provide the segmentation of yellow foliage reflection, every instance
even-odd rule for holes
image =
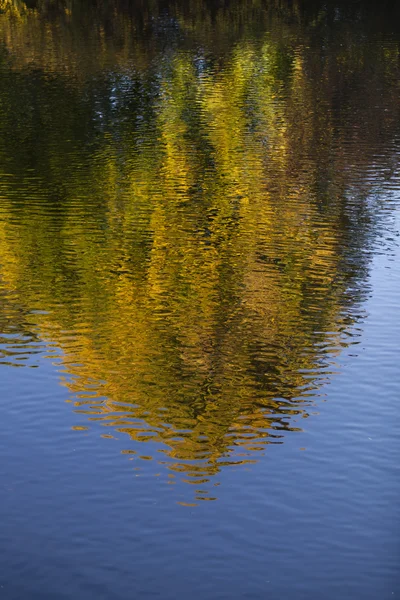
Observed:
[[[238,39],[219,56],[210,49],[172,49],[158,55],[157,63],[141,74],[126,67],[133,56],[143,65],[152,63],[142,44],[140,51],[121,45],[124,67],[115,59],[112,72],[97,81],[76,81],[73,45],[61,58],[51,39],[58,20],[46,25],[39,8],[26,9],[13,2],[14,11],[1,17],[0,30],[11,56],[1,93],[0,142],[0,252],[1,330],[8,335],[19,335],[12,354],[8,338],[1,340],[2,362],[9,364],[29,358],[32,347],[41,352],[40,340],[46,340],[50,356],[57,358],[77,413],[147,445],[143,458],[162,457],[160,461],[192,483],[205,482],[225,465],[253,461],[268,443],[280,443],[285,431],[299,429],[322,384],[329,379],[336,355],[352,338],[368,262],[365,250],[373,235],[367,175],[374,156],[394,132],[398,104],[398,47],[389,43],[355,47],[343,31],[344,44],[331,47],[324,59],[305,43],[309,30],[287,25],[282,38],[268,34],[255,38]],[[361,82],[371,59],[385,112],[372,110],[378,101],[373,89],[362,101],[358,92],[346,100],[347,114],[340,115],[334,104],[350,79]],[[104,54],[85,52],[101,73],[110,49],[105,43]],[[31,60],[25,40],[28,30],[39,72],[24,70]],[[217,17],[219,27],[229,29],[235,14],[226,13]],[[63,20],[76,18],[66,2]],[[38,59],[38,29],[45,51]],[[387,154],[381,159],[389,169],[393,156]],[[191,25],[180,15],[186,29]]]

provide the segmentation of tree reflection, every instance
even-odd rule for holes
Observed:
[[[79,2],[53,3],[57,16],[43,16],[51,3],[10,2],[0,21],[0,32],[8,53],[3,53],[0,130],[1,181],[0,228],[0,288],[15,299],[2,305],[1,323],[9,313],[22,314],[20,330],[59,346],[63,376],[78,412],[147,445],[152,458],[164,451],[166,464],[192,482],[206,481],[224,465],[254,460],[267,443],[281,443],[285,431],[297,429],[331,372],[336,355],[352,341],[366,284],[370,248],[376,229],[377,204],[370,194],[395,164],[393,137],[397,135],[399,47],[393,42],[351,34],[345,22],[337,27],[335,39],[316,40],[317,25],[305,18],[298,3],[279,16],[260,2],[231,4],[213,14],[198,0],[186,12],[175,3],[172,11],[183,37],[160,45],[157,30],[142,34],[158,4],[149,2],[150,13],[140,6],[142,40],[127,41],[136,22],[131,12],[114,11],[111,37],[96,24],[97,41],[81,38]],[[248,16],[258,11],[273,28],[261,35],[261,24]],[[224,36],[224,49],[214,38],[215,31],[235,32],[236,39]],[[78,39],[90,70],[75,62]],[[205,43],[200,47],[190,45],[194,34]],[[238,22],[247,24],[243,35]]]

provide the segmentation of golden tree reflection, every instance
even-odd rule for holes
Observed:
[[[114,71],[93,82],[83,70],[77,75],[72,38],[52,45],[53,28],[65,26],[57,20],[45,21],[40,9],[11,3],[12,11],[1,16],[0,32],[11,54],[0,99],[3,109],[0,124],[1,187],[0,192],[0,288],[7,297],[0,312],[1,323],[11,321],[31,338],[57,346],[64,384],[70,389],[76,412],[147,445],[146,458],[167,455],[160,461],[192,483],[205,482],[225,465],[253,461],[268,443],[280,443],[285,431],[299,428],[323,382],[328,380],[336,356],[349,341],[359,311],[360,287],[369,265],[363,249],[372,241],[374,205],[368,203],[367,173],[379,149],[390,145],[398,108],[398,47],[392,43],[354,45],[343,30],[340,43],[331,45],[325,58],[309,46],[311,31],[296,21],[279,34],[239,38],[216,59],[211,39],[208,49],[173,48],[161,55],[152,37],[134,48],[123,43],[117,59],[105,42],[104,54],[90,51],[90,39],[84,53],[100,73],[111,55]],[[375,85],[364,98],[358,92],[373,59]],[[218,27],[227,31],[239,12],[217,14]],[[126,70],[132,59],[149,66],[151,52],[160,59],[146,71]],[[32,36],[33,61],[40,71],[24,71],[31,60],[26,37]],[[65,3],[63,19],[76,19],[72,4]],[[40,55],[37,38],[44,26],[50,37],[40,38],[45,50]],[[389,151],[382,159],[387,167],[394,158]],[[61,70],[60,43],[67,45]],[[124,14],[117,14],[123,32]],[[201,36],[208,29],[200,19]],[[191,27],[180,12],[186,30]],[[356,92],[347,92],[350,80]],[[373,109],[380,103],[386,111]]]

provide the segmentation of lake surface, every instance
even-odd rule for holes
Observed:
[[[0,0],[0,539],[0,598],[7,600],[116,600],[130,598],[238,600],[387,600],[400,596],[400,443],[399,439],[400,357],[400,17],[397,3],[224,1],[138,2]]]

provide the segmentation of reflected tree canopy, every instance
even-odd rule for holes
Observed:
[[[192,482],[204,482],[226,465],[254,460],[268,443],[282,443],[285,432],[301,427],[300,417],[307,417],[343,346],[357,342],[356,324],[367,289],[369,253],[378,232],[379,186],[388,186],[397,166],[396,142],[399,138],[399,46],[388,36],[384,41],[364,25],[369,9],[333,3],[320,10],[301,2],[113,2],[0,0],[0,61],[3,85],[0,90],[0,320],[5,336],[0,347],[6,364],[35,364],[34,350],[56,357],[77,412],[131,437],[129,450],[159,460]],[[380,173],[379,181],[370,179],[371,168]],[[94,23],[89,36],[84,35],[90,20]]]

